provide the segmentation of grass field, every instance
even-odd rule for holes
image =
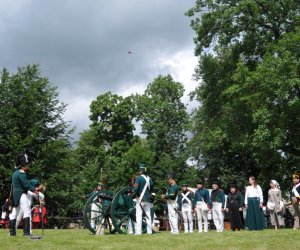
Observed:
[[[28,237],[22,235],[22,230],[18,230],[16,237],[8,237],[8,230],[0,229],[0,249],[12,249],[10,250],[23,249],[27,250],[36,249],[87,249],[91,250],[96,249],[153,249],[158,250],[162,249],[185,250],[192,250],[199,249],[203,250],[210,249],[218,249],[222,250],[229,249],[275,249],[288,250],[300,248],[300,230],[284,229],[276,231],[269,229],[261,231],[242,231],[238,232],[224,231],[222,234],[215,231],[200,234],[198,233],[173,235],[168,232],[162,232],[151,235],[143,235],[139,236],[129,235],[107,235],[101,236],[89,235],[89,231],[82,229],[77,230],[73,229],[59,230],[44,230],[44,237],[40,240],[32,240]],[[42,235],[42,230],[34,230],[34,235]]]

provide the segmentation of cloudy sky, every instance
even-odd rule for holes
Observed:
[[[190,26],[190,18],[183,14],[195,4],[195,0],[0,0],[0,69],[7,68],[12,74],[19,67],[34,63],[40,65],[42,75],[48,78],[51,83],[57,86],[60,100],[69,105],[65,114],[65,119],[72,122],[76,129],[75,138],[81,130],[88,129],[89,121],[89,105],[97,96],[109,91],[124,96],[136,93],[143,93],[149,83],[159,75],[171,74],[174,79],[183,83],[186,90],[186,95],[195,88],[196,84],[191,78],[198,59],[194,55],[193,31]],[[188,96],[183,99],[188,105]]]

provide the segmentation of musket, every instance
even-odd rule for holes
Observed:
[[[184,220],[183,219],[183,217],[180,211],[179,212],[177,208],[175,208],[175,206],[171,204],[171,205],[176,213],[179,215],[180,219]],[[161,196],[162,196],[162,195],[161,194]],[[165,199],[165,198],[164,197],[164,199]]]

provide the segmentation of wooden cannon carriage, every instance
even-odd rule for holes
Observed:
[[[136,203],[132,196],[133,192],[133,187],[127,187],[114,192],[106,190],[99,191],[92,195],[88,200],[85,206],[84,211],[84,219],[85,227],[90,230],[94,234],[102,234],[104,230],[109,230],[110,235],[116,233],[122,234],[126,234],[135,233],[136,211]],[[146,225],[143,220],[142,228],[144,233],[146,230]]]

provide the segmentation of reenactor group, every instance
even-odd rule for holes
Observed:
[[[175,173],[172,172],[167,175],[168,186],[165,193],[161,195],[161,199],[166,202],[166,208],[172,234],[179,234],[179,218],[183,219],[184,229],[184,233],[192,233],[194,228],[192,212],[196,214],[198,233],[208,232],[208,212],[211,211],[214,224],[217,232],[222,232],[224,229],[224,211],[228,212],[232,230],[239,230],[244,227],[241,212],[245,204],[247,210],[246,225],[248,222],[248,229],[253,230],[259,230],[263,228],[260,222],[262,218],[261,210],[263,201],[262,192],[254,177],[249,178],[249,185],[246,189],[245,198],[238,190],[236,185],[232,184],[226,202],[224,191],[220,188],[220,184],[217,180],[212,183],[212,189],[210,193],[204,186],[204,182],[198,181],[196,191],[189,188],[187,184],[182,184],[180,189],[175,180]],[[16,236],[16,230],[17,218],[23,217],[24,225],[24,236],[32,235],[31,228],[31,207],[33,198],[43,200],[45,188],[37,179],[31,179],[29,172],[31,161],[27,154],[20,154],[17,159],[17,165],[12,177],[12,188],[9,203],[12,209],[9,215],[9,228],[10,236]],[[152,234],[154,190],[154,184],[152,178],[148,175],[146,165],[141,163],[139,166],[139,175],[135,178],[132,196],[136,204],[136,213],[135,234],[138,235],[142,234],[142,222],[145,221],[147,226],[147,234]],[[291,198],[295,213],[294,216],[295,219],[294,228],[299,228],[300,214],[300,191],[299,174],[293,174],[293,186]],[[98,185],[96,192],[102,189],[102,185]],[[270,184],[272,187],[276,186],[273,179]],[[95,223],[92,219],[90,223]],[[275,187],[274,191],[278,191]]]
[[[213,181],[211,192],[204,187],[204,183],[200,180],[197,184],[197,187],[195,191],[186,184],[182,184],[180,189],[175,180],[175,173],[169,173],[167,176],[168,187],[165,193],[160,196],[166,203],[166,208],[168,215],[169,223],[172,234],[179,234],[179,218],[183,220],[184,230],[185,233],[192,233],[194,228],[193,221],[193,213],[196,214],[198,233],[208,232],[209,225],[208,220],[209,210],[211,213],[216,232],[222,232],[224,229],[224,211],[228,213],[230,225],[232,231],[239,230],[246,227],[249,230],[261,230],[265,228],[265,222],[263,212],[263,197],[261,188],[256,182],[255,177],[249,176],[249,185],[245,190],[245,198],[242,194],[235,183],[230,185],[230,191],[226,197],[224,192],[221,188],[218,180]],[[141,234],[141,222],[144,214],[146,215],[147,229],[148,234],[152,233],[150,216],[151,200],[153,193],[153,182],[147,174],[146,167],[140,166],[141,174],[135,181],[135,196],[137,197],[136,216],[136,234]],[[272,201],[278,208],[278,212],[267,206],[271,219],[271,223],[275,229],[280,228],[283,224],[279,223],[280,217],[283,213],[283,203],[280,190],[279,185],[275,180],[271,180],[268,198],[268,205]],[[299,174],[293,174],[293,188],[291,194],[291,199],[294,210],[294,229],[300,228],[300,191]],[[244,223],[244,210],[246,210],[246,219]],[[275,195],[280,198],[274,200]]]

